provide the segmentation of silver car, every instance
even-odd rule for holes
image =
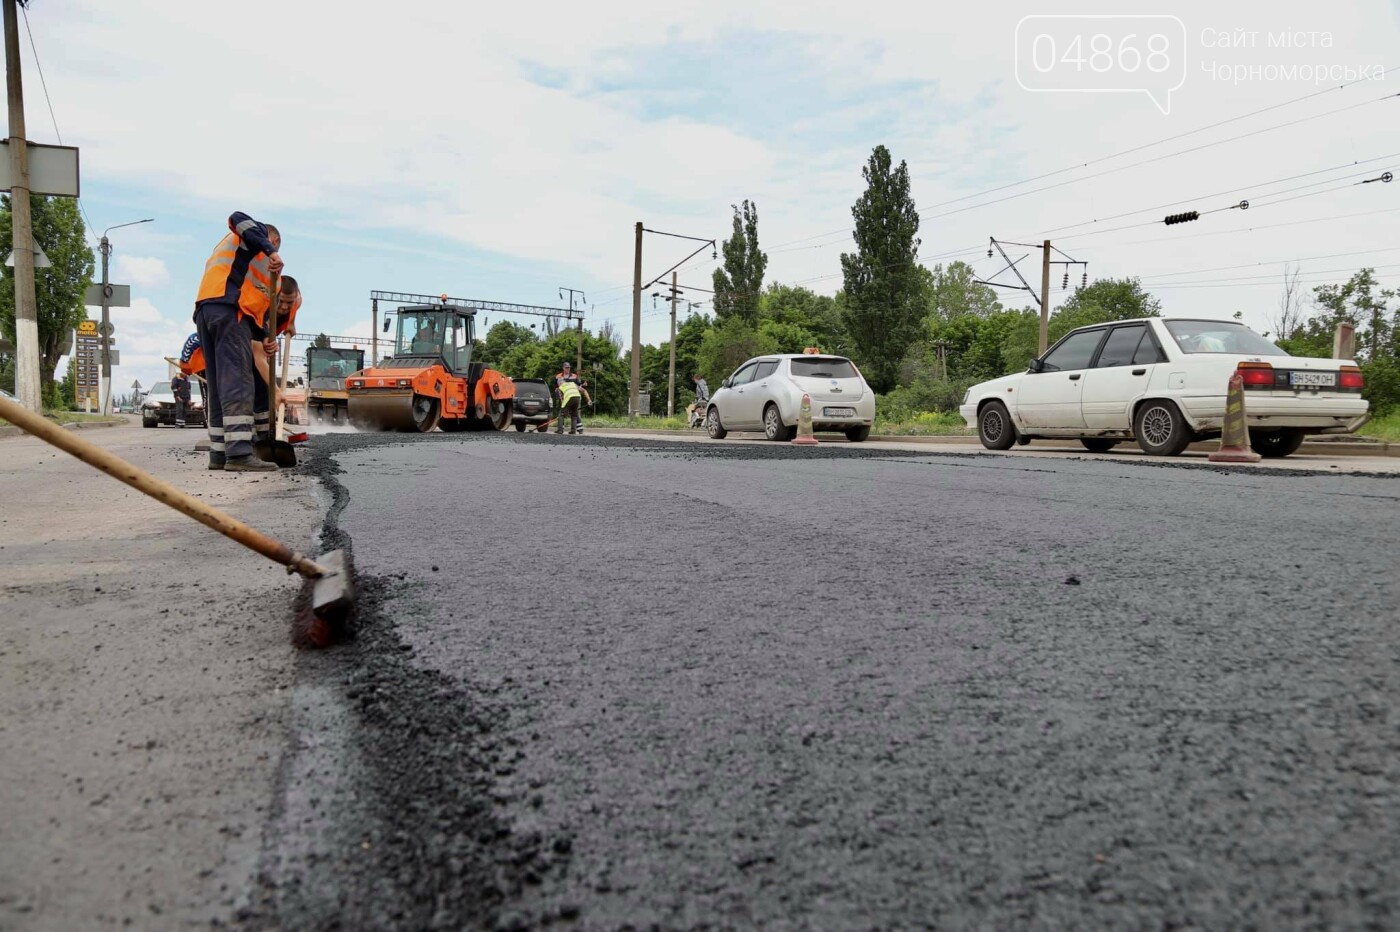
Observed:
[[[721,439],[731,430],[762,430],[770,441],[790,440],[796,435],[799,412],[804,394],[809,396],[814,430],[843,432],[852,443],[868,439],[875,415],[875,395],[850,359],[837,356],[805,353],[756,357],[740,366],[711,398],[706,413],[706,427],[710,438]]]

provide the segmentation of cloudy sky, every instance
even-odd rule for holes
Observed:
[[[585,291],[590,328],[605,320],[629,330],[633,224],[704,238],[728,235],[731,203],[756,200],[770,279],[834,292],[865,158],[878,143],[909,164],[926,262],[962,258],[991,276],[986,239],[1053,241],[1098,276],[1140,276],[1172,315],[1228,316],[1239,310],[1261,331],[1277,303],[1284,260],[1300,259],[1306,283],[1345,280],[1356,267],[1373,264],[1383,282],[1400,283],[1400,183],[1357,184],[1400,165],[1400,1],[1211,3],[944,4],[721,1],[683,5],[625,2],[495,5],[417,2],[336,6],[293,0],[237,14],[188,0],[35,0],[28,16],[58,127],[55,131],[27,37],[24,44],[28,137],[81,147],[83,205],[95,229],[151,216],[157,222],[113,232],[113,280],[132,285],[133,307],[116,313],[121,361],[115,386],[153,382],[185,338],[201,266],[236,208],[280,225],[288,269],[305,288],[302,331],[366,335],[372,288],[558,306],[561,285]],[[689,251],[681,240],[646,236],[643,275],[651,279]],[[1120,14],[1127,10],[1147,19],[1020,22],[1029,14]],[[1155,33],[1169,37],[1157,71],[1130,67]],[[666,312],[645,298],[643,340],[664,339]],[[706,288],[713,265],[705,253],[683,269],[680,282]],[[1114,59],[1086,60],[1097,33],[1111,36]],[[1038,92],[1026,88],[1079,84],[1125,93]],[[1194,209],[1202,220],[1165,228],[1163,214]],[[1248,198],[1250,210],[1220,210]]]

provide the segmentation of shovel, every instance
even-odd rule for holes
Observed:
[[[278,467],[289,468],[298,465],[294,446],[280,438],[280,416],[274,416],[269,426],[269,438],[254,441],[254,453],[261,460],[275,463]],[[276,371],[276,348],[268,361],[268,372],[267,385],[270,417],[279,411]],[[266,333],[273,335],[275,343],[279,299],[280,277],[274,273],[271,283],[272,298],[268,314]]]

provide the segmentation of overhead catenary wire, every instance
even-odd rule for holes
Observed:
[[[63,146],[63,139],[58,124],[45,76],[27,15],[27,7],[20,3],[19,8],[22,15],[29,40],[34,61],[58,143]],[[77,198],[77,203],[87,225],[87,231],[90,235],[95,228],[86,210],[81,198]]]

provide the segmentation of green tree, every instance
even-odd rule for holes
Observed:
[[[52,267],[35,269],[35,288],[39,343],[41,386],[47,390],[54,382],[56,369],[71,331],[86,315],[83,296],[92,282],[94,258],[85,238],[85,231],[76,200],[71,198],[31,196],[33,239],[49,258]],[[0,330],[11,343],[15,338],[15,305],[13,267],[0,267]],[[0,243],[13,243],[13,220],[10,197],[6,194],[0,201]]]
[[[979,283],[974,269],[963,261],[954,261],[945,268],[941,263],[929,270],[928,289],[928,312],[932,317],[947,319],[965,315],[988,317],[1003,310],[993,288]]]
[[[850,352],[841,313],[834,297],[817,294],[806,288],[775,283],[769,286],[760,299],[759,308],[759,321],[798,327],[812,335],[813,341],[823,352],[841,354]]]
[[[330,339],[325,333],[319,333],[313,340],[312,345],[313,348],[331,348],[332,344]]]
[[[538,339],[535,330],[527,326],[508,321],[500,321],[490,328],[485,339],[478,341],[474,349],[473,359],[511,375],[515,374],[501,367],[516,347],[536,343]]]
[[[863,371],[877,393],[891,390],[897,381],[899,364],[909,346],[920,336],[924,290],[917,259],[919,218],[911,195],[907,166],[903,161],[894,169],[889,151],[882,145],[875,148],[862,172],[868,187],[852,208],[856,253],[841,255],[845,301],[845,324]]]
[[[723,321],[735,316],[752,325],[757,322],[758,307],[768,258],[759,248],[757,225],[758,221],[756,203],[745,200],[741,206],[733,206],[733,235],[722,243],[723,267],[713,272],[714,308],[718,319]]]
[[[1049,325],[1050,343],[1054,342],[1072,329],[1097,323],[1160,316],[1160,300],[1143,290],[1137,278],[1110,279],[1100,279],[1080,288],[1052,314]]]
[[[76,380],[76,358],[70,356],[65,375],[58,387],[59,396],[62,400],[60,407],[69,408],[75,403]]]
[[[724,321],[707,331],[702,340],[697,356],[697,366],[713,391],[743,362],[755,356],[777,352],[777,346],[771,336],[761,333],[742,319],[735,317]]]

